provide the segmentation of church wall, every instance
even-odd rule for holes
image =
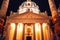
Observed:
[[[16,38],[16,40],[23,40],[24,37],[24,40],[26,40],[26,38],[29,34],[27,31],[27,29],[31,27],[30,31],[31,30],[32,34],[29,35],[32,36],[32,40],[41,40],[44,39],[44,40],[52,40],[51,36],[52,36],[51,31],[48,24],[47,23],[44,24],[43,22],[41,25],[40,23],[35,23],[33,24],[31,23],[31,26],[27,26],[27,24],[29,24],[29,23],[25,24],[24,23],[18,23],[16,27],[16,23],[10,23],[7,29],[7,33],[8,35],[6,35],[6,40],[13,40],[14,38]],[[15,31],[16,31],[16,34],[15,34]],[[17,30],[17,31],[16,30]],[[34,32],[35,31],[35,32]],[[28,34],[27,33],[28,33]],[[15,35],[16,35],[16,36]],[[14,37],[15,36],[15,37]]]
[[[37,23],[35,23],[35,30],[36,40],[42,40],[42,35],[41,26],[42,28],[41,24]]]

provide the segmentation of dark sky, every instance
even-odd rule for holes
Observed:
[[[34,1],[39,7],[41,12],[42,10],[42,12],[47,11],[49,16],[50,15],[51,15],[49,7],[48,0],[31,0]],[[12,11],[16,12],[21,4],[23,2],[27,0],[10,0],[9,7],[8,6],[7,16],[10,12],[11,11]],[[58,8],[60,3],[60,0],[55,0],[56,8]],[[2,4],[2,0],[0,0],[0,5]],[[0,7],[1,9],[1,6]]]

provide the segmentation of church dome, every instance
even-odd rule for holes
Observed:
[[[28,11],[28,9],[34,13],[35,13],[39,14],[39,10],[40,12],[38,5],[35,4],[37,3],[30,1],[32,0],[28,0],[24,2],[19,6],[19,11],[18,9],[19,14],[23,13]]]

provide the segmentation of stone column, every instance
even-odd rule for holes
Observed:
[[[23,30],[23,23],[18,23],[17,27],[16,36],[16,40],[22,40]]]
[[[36,36],[35,33],[36,35],[35,30],[35,25],[33,23],[33,28],[34,36],[34,40],[36,40]]]
[[[42,26],[43,32],[44,40],[50,40],[50,31],[51,31],[49,27],[48,23],[43,23]]]
[[[42,27],[40,23],[36,23],[35,26],[35,30],[36,40],[42,40],[43,36],[42,29]]]
[[[23,31],[22,40],[24,40],[24,36],[25,30],[25,23],[23,26]]]
[[[46,28],[46,23],[42,23],[42,28],[43,32],[42,30],[43,36],[42,40],[47,40]]]
[[[54,23],[56,21],[57,11],[54,1],[55,0],[48,0],[48,1],[50,8],[52,16]]]
[[[17,27],[18,23],[14,23],[16,24],[15,29],[13,40],[16,40],[17,31]]]
[[[41,39],[44,40],[43,30],[42,23],[40,23],[41,25]]]
[[[54,36],[51,28],[50,27],[49,23],[47,23],[48,27],[47,25],[48,29],[47,28],[48,32],[48,35],[50,40],[55,40],[53,38]]]
[[[9,30],[8,33],[8,40],[13,40],[15,28],[15,23],[10,23],[9,29],[7,30]]]
[[[3,1],[0,12],[0,16],[4,16],[5,18],[7,10],[8,9],[9,1],[10,0],[3,0]]]
[[[4,30],[5,29],[4,33],[5,39],[6,40],[10,39],[9,38],[9,34],[10,28],[10,23],[6,23]]]

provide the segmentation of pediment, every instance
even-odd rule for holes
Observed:
[[[27,23],[32,23],[41,22],[39,23],[48,22],[49,24],[49,17],[44,15],[34,13],[30,12],[28,13],[16,14],[13,15],[8,17],[6,21],[6,23],[12,23],[10,22],[15,23],[20,23],[18,22]]]
[[[28,13],[18,14],[8,17],[8,19],[17,19],[28,18],[26,19],[31,18],[40,18],[44,19],[49,17],[43,15],[30,12]]]

